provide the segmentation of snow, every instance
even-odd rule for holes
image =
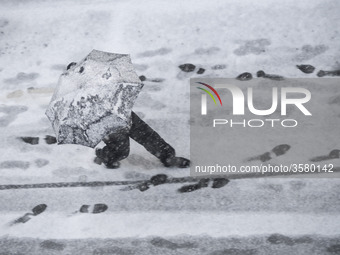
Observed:
[[[130,55],[138,74],[150,78],[163,78],[161,83],[146,81],[133,110],[157,131],[175,148],[178,155],[189,158],[189,77],[235,77],[243,72],[250,72],[254,75],[258,70],[294,78],[315,78],[318,70],[330,70],[339,69],[340,5],[338,1],[323,1],[319,0],[301,1],[248,0],[238,1],[184,1],[174,0],[170,2],[146,1],[74,1],[9,1],[1,3],[0,16],[0,162],[11,161],[13,168],[0,168],[1,184],[96,180],[146,179],[155,174],[163,173],[173,176],[189,176],[189,169],[165,169],[160,162],[133,141],[130,154],[118,170],[109,170],[93,163],[94,151],[89,148],[73,145],[47,145],[44,140],[45,135],[53,135],[52,127],[44,114],[60,75],[69,62],[79,61],[93,49]],[[260,235],[274,233],[293,235],[313,234],[339,236],[339,179],[262,179],[236,180],[221,189],[215,190],[209,188],[188,194],[180,194],[176,192],[178,185],[159,186],[144,192],[137,191],[123,192],[116,188],[94,188],[0,191],[1,222],[7,222],[27,212],[37,204],[47,202],[49,210],[25,224],[11,228],[0,227],[0,236],[35,237],[45,238],[132,237],[154,235],[209,235],[215,237]],[[105,202],[110,206],[108,212],[100,215],[80,215],[69,218],[65,216],[79,208],[83,203],[87,204]],[[331,149],[340,149],[337,137],[333,137],[331,143],[311,149],[312,155],[301,154],[304,158],[328,154]],[[203,75],[180,72],[178,65],[189,63],[207,69]],[[261,144],[263,148],[248,150],[244,158],[267,151],[271,145],[254,139],[253,144]],[[296,64],[310,64],[316,67],[314,74],[304,74],[296,68]],[[39,145],[26,144],[19,140],[19,136],[40,136]],[[15,167],[14,161],[28,162],[28,169]],[[36,159],[48,160],[48,164],[39,168]],[[214,65],[226,65],[224,69],[212,70]],[[39,232],[44,226],[49,226],[50,232]],[[333,104],[334,113],[339,112],[339,104]],[[340,91],[334,90],[334,97],[339,96]],[[120,226],[119,231],[113,227],[116,223]],[[336,127],[327,128],[333,132]]]
[[[32,219],[30,224],[24,224],[15,226],[4,232],[9,236],[38,238],[45,239],[78,239],[95,237],[108,238],[126,238],[130,237],[141,238],[156,236],[169,237],[188,235],[200,237],[206,235],[216,238],[230,236],[245,237],[243,236],[267,235],[273,233],[280,233],[284,235],[295,236],[300,236],[307,235],[311,233],[324,236],[333,236],[338,234],[338,230],[340,226],[340,215],[321,214],[317,215],[293,214],[278,213],[274,214],[266,213],[259,213],[255,214],[249,213],[228,214],[221,212],[166,212],[162,213],[157,217],[158,211],[149,211],[151,212],[114,213],[98,215],[77,215],[66,217],[64,215],[56,213],[47,213],[36,219]],[[2,221],[7,221],[16,216],[12,214],[1,218]]]

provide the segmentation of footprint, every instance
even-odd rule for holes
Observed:
[[[340,76],[340,70],[327,71],[321,70],[317,73],[318,78],[319,77],[330,76]]]
[[[148,66],[145,64],[133,64],[133,65],[137,72],[138,71],[144,71],[148,69]]]
[[[211,69],[214,70],[221,70],[226,68],[227,66],[223,64],[219,64],[212,66]]]
[[[56,137],[48,135],[46,135],[44,139],[47,144],[53,144],[57,143],[57,141]]]
[[[160,85],[156,85],[154,84],[152,85],[147,85],[147,88],[149,91],[158,92],[162,90],[162,87]]]
[[[7,79],[4,80],[5,83],[10,84],[17,84],[25,82],[29,82],[34,80],[39,77],[39,74],[37,73],[27,73],[21,72],[17,74],[16,77],[11,78]]]
[[[45,159],[39,158],[40,159],[36,159],[34,162],[38,168],[40,168],[49,164],[49,161]]]
[[[314,66],[310,65],[296,65],[297,68],[304,73],[309,74],[314,72],[315,68]]]
[[[283,244],[288,245],[290,246],[294,244],[292,238],[290,238],[290,237],[279,234],[273,234],[267,238],[267,242],[271,243],[272,244]]]
[[[147,78],[146,76],[142,75],[138,77],[140,78],[139,79],[143,82],[146,81],[159,83],[164,81],[166,79],[160,78]]]
[[[191,192],[204,188],[208,187],[210,180],[211,179],[201,179],[198,183],[194,184],[186,185],[178,189],[178,192],[181,193],[186,193]]]
[[[0,117],[0,127],[5,127],[7,126],[15,120],[18,114],[22,113],[28,110],[28,107],[24,106],[12,106],[0,105],[0,113],[5,113],[5,116]]]
[[[186,72],[193,72],[195,70],[196,66],[190,63],[185,63],[187,64],[183,64],[178,66],[181,70],[181,71]]]
[[[138,56],[141,57],[153,57],[159,55],[165,55],[173,51],[171,50],[173,49],[167,48],[161,48],[156,50],[146,51],[144,52],[139,54]]]
[[[58,242],[57,242],[50,240],[46,240],[42,242],[41,241],[40,246],[41,248],[51,250],[60,251],[65,250],[63,249],[67,246],[65,244]]]
[[[42,213],[46,210],[47,206],[46,204],[40,204],[36,206],[31,210],[32,211],[27,213],[13,221],[8,224],[11,226],[22,223],[23,224],[27,222],[32,219],[32,215],[34,217]]]
[[[60,178],[67,178],[77,176],[85,175],[89,175],[89,176],[97,174],[97,171],[89,170],[82,167],[68,168],[70,167],[62,167],[52,171],[52,174]]]
[[[217,178],[213,179],[213,182],[211,188],[215,188],[214,189],[223,187],[229,183],[229,180],[225,178]]]
[[[24,142],[32,145],[36,145],[39,144],[40,138],[38,137],[19,137],[19,139],[20,139]],[[49,145],[57,143],[57,141],[56,137],[48,135],[47,134],[43,140],[45,140],[45,143]]]
[[[79,210],[79,211],[76,212],[83,213],[89,213],[96,214],[104,212],[108,209],[108,206],[105,204],[95,204],[93,205],[82,205]]]
[[[266,47],[270,45],[271,44],[269,40],[264,38],[260,38],[262,39],[252,40],[248,40],[243,43],[243,45],[238,48],[239,49],[234,50],[234,54],[240,56],[242,56],[252,54],[258,55],[265,52],[266,51]]]
[[[312,243],[313,241],[310,237],[306,236],[298,237],[290,237],[279,234],[272,234],[267,238],[267,242],[277,245],[278,244],[283,244],[287,245],[292,246],[296,244]]]
[[[18,98],[23,96],[24,92],[21,90],[16,90],[12,92],[8,94],[7,93],[7,98]]]
[[[313,162],[317,162],[327,160],[336,159],[340,158],[340,151],[339,149],[335,149],[331,151],[328,155],[318,156],[311,159],[309,160]]]
[[[203,179],[199,180],[199,182],[195,184],[186,185],[178,189],[178,192],[182,193],[186,193],[191,192],[204,188],[208,187],[210,182],[212,181],[212,183],[211,188],[218,189],[216,188],[221,188],[228,184],[229,182],[230,181],[226,178],[216,178],[212,179]]]
[[[253,249],[245,249],[229,248],[230,249],[219,250],[209,253],[208,255],[241,255],[253,255],[258,254],[257,250]]]
[[[314,46],[310,45],[303,45],[301,49],[301,53],[300,53],[294,57],[294,60],[297,61],[304,61],[309,60],[315,57],[316,56],[321,54],[327,51],[328,49],[328,47],[324,45],[318,45]]]
[[[65,67],[66,69],[65,65],[61,64],[55,64],[51,66],[51,69],[54,70],[61,71],[65,71]]]
[[[180,80],[187,79],[191,77],[194,73],[193,72],[198,68],[193,64],[189,63],[185,63],[178,66],[178,67],[181,71],[177,74],[177,78]],[[206,71],[202,68],[199,68],[197,72],[199,74],[198,72],[202,73],[203,70],[203,72]]]
[[[244,81],[251,80],[253,78],[251,73],[245,72],[241,74],[236,77],[237,80]]]
[[[52,94],[55,90],[54,88],[46,87],[42,87],[38,88],[30,87],[31,88],[27,88],[27,92],[30,94]]]
[[[29,162],[25,161],[18,161],[14,160],[12,161],[4,161],[0,163],[0,169],[10,169],[17,168],[22,169],[24,170],[29,168],[30,164]]]
[[[203,74],[205,71],[205,69],[203,68],[199,68],[197,72],[195,73],[199,74]]]
[[[21,140],[26,143],[33,145],[35,145],[39,143],[39,137],[20,137]]]
[[[157,247],[169,249],[173,250],[186,248],[187,249],[191,249],[196,247],[196,245],[192,243],[188,242],[178,243],[172,242],[163,238],[157,237],[155,238],[154,238],[149,242],[153,245]]]
[[[209,48],[199,48],[195,50],[195,54],[202,55],[212,55],[218,53],[221,49],[217,47],[211,47]]]
[[[268,79],[280,81],[280,80],[284,80],[284,77],[282,76],[277,75],[273,74],[267,74],[263,71],[261,70],[257,72],[257,77],[265,78]]]
[[[2,18],[0,18],[0,28],[2,28],[8,25],[9,23],[10,22],[6,19]]]
[[[282,144],[273,148],[270,152],[266,152],[260,155],[248,158],[246,161],[248,162],[258,160],[262,162],[265,162],[282,155],[286,154],[286,153],[290,148],[291,146],[287,144]]]
[[[142,173],[134,171],[129,171],[124,174],[124,178],[128,179],[139,180],[137,179],[145,180],[150,179],[151,176],[147,174]],[[137,155],[134,154],[130,156],[127,160],[131,163],[128,159],[132,156],[137,156]],[[141,162],[140,165],[142,165],[145,163]],[[137,165],[137,162],[134,163]],[[138,156],[139,157],[141,158],[143,157]],[[135,160],[134,158],[133,160]]]

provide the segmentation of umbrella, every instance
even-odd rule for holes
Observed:
[[[75,65],[72,66],[60,76],[57,87],[46,112],[47,116],[51,122],[59,144],[79,144],[93,148],[107,135],[118,132],[127,132],[131,125],[131,110],[137,97],[143,86],[134,69],[129,55],[125,54],[117,54],[93,50],[89,55]]]

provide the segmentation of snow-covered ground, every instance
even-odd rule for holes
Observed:
[[[336,0],[234,1],[132,1],[1,1],[0,6],[0,185],[50,182],[126,180],[146,179],[155,174],[164,173],[170,176],[189,176],[189,169],[167,169],[139,145],[132,142],[130,155],[117,170],[109,170],[93,163],[94,150],[82,146],[46,144],[43,138],[47,135],[54,135],[51,126],[44,113],[52,95],[60,74],[68,63],[80,60],[93,49],[119,53],[129,53],[138,74],[148,78],[134,108],[137,113],[175,147],[178,155],[189,157],[189,77],[234,77],[243,72],[251,72],[254,77],[258,70],[295,78],[315,78],[318,70],[339,70],[340,3]],[[138,242],[138,237],[149,238],[157,236],[180,240],[183,235],[186,242],[200,243],[200,238],[207,236],[212,247],[205,250],[201,248],[193,252],[208,254],[228,254],[225,249],[250,242],[248,238],[255,238],[250,249],[228,250],[233,254],[287,254],[285,249],[295,247],[298,254],[323,254],[339,252],[340,179],[254,179],[234,180],[220,190],[209,188],[186,194],[176,192],[180,184],[162,185],[143,192],[137,190],[122,192],[119,187],[68,188],[17,190],[0,190],[0,227],[1,241],[9,254],[15,254],[11,247],[18,236],[23,244],[27,238],[36,238],[42,244],[44,239],[131,238],[145,250],[149,239]],[[6,223],[29,211],[40,202],[48,205],[47,211],[24,224],[8,227]],[[110,207],[104,214],[67,216],[83,205],[81,204],[105,203]],[[191,63],[206,70],[203,75],[181,72],[178,65]],[[329,154],[330,149],[339,149],[339,137],[334,137],[330,144],[321,146],[329,151],[316,151],[310,157]],[[138,254],[138,250],[99,250],[96,254]],[[314,74],[304,74],[296,68],[296,64],[309,64],[316,67]],[[53,247],[50,251],[68,254],[67,246],[39,245],[37,249]],[[31,145],[19,140],[21,136],[40,137],[39,144]],[[334,91],[332,109],[339,112],[340,91]],[[286,236],[275,243],[261,240],[276,233]],[[173,254],[180,253],[178,249],[153,250],[154,244],[148,252]],[[288,242],[289,237],[310,236],[307,242]],[[270,149],[261,141],[251,141],[264,146],[254,154],[260,154]],[[21,254],[44,254],[24,247]],[[226,238],[228,244],[224,248],[217,238]],[[335,132],[335,127],[325,127],[325,131]],[[95,246],[90,239],[88,243]]]

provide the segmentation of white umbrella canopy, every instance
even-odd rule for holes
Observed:
[[[94,50],[81,61],[71,67],[61,75],[56,89],[46,112],[47,116],[51,122],[59,144],[79,144],[93,148],[107,135],[129,129],[131,125],[131,111],[137,97],[143,86],[134,69],[129,55],[125,54],[117,54]]]

